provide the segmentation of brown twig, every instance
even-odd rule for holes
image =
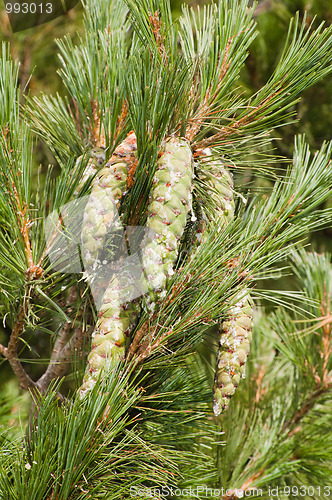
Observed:
[[[149,321],[146,321],[135,334],[133,341],[132,341],[127,354],[127,361],[130,362],[138,350],[140,346],[141,341],[145,336],[147,334],[150,332],[150,325]]]
[[[262,475],[265,469],[264,467],[263,469],[252,475],[249,479],[245,481],[241,487],[241,490],[246,491],[246,490],[250,490],[251,488],[252,483]]]
[[[7,359],[19,381],[22,389],[36,391],[37,385],[27,374],[18,358],[18,348],[19,340],[24,330],[25,322],[28,311],[31,287],[30,281],[41,276],[44,270],[34,263],[29,235],[29,229],[33,222],[29,219],[27,203],[23,207],[15,184],[12,178],[11,185],[16,205],[16,213],[19,230],[22,236],[27,263],[26,278],[26,291],[18,310],[18,313],[11,332],[7,348],[2,345],[0,349],[1,354]]]
[[[166,331],[158,337],[157,336],[160,329],[157,325],[151,328],[149,319],[139,328],[139,329],[136,333],[127,353],[127,362],[133,361],[136,365],[140,364],[158,348],[172,331],[172,327]],[[145,338],[148,336],[149,334],[149,338]]]
[[[7,348],[0,344],[0,352],[8,361],[14,373],[18,379],[22,389],[29,391],[33,394],[44,393],[43,387],[37,382],[33,381],[29,375],[27,374],[18,358],[18,352],[17,354],[19,339],[24,330],[25,319],[27,312],[27,303],[25,302],[20,308],[16,322],[15,321]],[[63,401],[63,396],[58,392],[57,398]]]
[[[165,332],[151,344],[150,342],[145,342],[147,343],[142,344],[141,348],[137,351],[137,356],[135,360],[136,363],[138,364],[142,363],[145,359],[147,357],[154,351],[157,349],[170,333],[172,333],[172,329],[170,329]]]
[[[79,349],[84,341],[86,332],[82,328],[78,327],[74,329],[74,332],[70,338],[72,326],[73,326],[71,322],[65,322],[59,332],[52,351],[50,362],[45,373],[42,375],[38,381],[38,385],[42,392],[45,392],[53,379],[58,379],[64,376],[68,368],[70,360],[74,350]],[[77,299],[77,291],[75,287],[71,287],[69,295],[66,302],[66,306],[71,306]]]
[[[46,391],[50,384],[52,380],[59,379],[65,375],[67,371],[71,358],[75,351],[80,350],[86,338],[87,331],[79,327],[74,330],[74,334],[72,336],[67,342],[65,346],[61,350],[56,352],[53,357],[46,371],[40,378],[38,381],[38,386],[43,394]],[[61,342],[62,344],[63,338],[62,337]]]
[[[17,356],[17,352],[19,339],[20,335],[23,333],[26,314],[27,312],[27,304],[24,298],[24,303],[20,306],[17,319],[14,324],[10,337],[8,345],[7,350],[9,356],[13,357]]]
[[[20,385],[22,389],[35,391],[37,389],[37,385],[29,376],[25,371],[23,367],[17,357],[9,353],[7,348],[0,344],[0,352],[8,361],[14,373],[17,377],[19,381]]]
[[[204,115],[209,108],[210,105],[209,100],[210,96],[209,91],[204,99],[202,104],[198,108],[194,117],[189,120],[188,125],[186,129],[185,136],[189,142],[192,142],[194,138],[199,131],[204,119]],[[190,94],[192,97],[193,93],[193,89],[191,89]]]
[[[67,367],[66,362],[68,361],[61,354],[64,345],[67,340],[70,334],[71,324],[67,321],[62,327],[58,334],[58,337],[53,349],[50,362],[45,372],[38,380],[38,385],[42,391],[40,392],[45,392],[49,386],[52,380],[56,378],[60,378],[66,373]]]
[[[43,269],[34,263],[31,246],[29,235],[29,230],[33,222],[29,218],[29,214],[27,214],[28,208],[27,204],[23,207],[22,207],[16,186],[12,181],[12,187],[17,207],[17,213],[16,211],[18,225],[23,239],[24,245],[24,249],[27,261],[28,268],[26,272],[27,282],[37,277],[39,278],[43,273]]]
[[[24,330],[25,320],[28,305],[25,298],[22,304],[21,304],[19,309],[17,318],[14,324],[10,337],[7,348],[0,344],[0,351],[3,356],[7,359],[13,371],[17,377],[20,383],[21,388],[28,390],[33,390],[33,391],[37,388],[37,384],[31,379],[24,369],[21,363],[18,358],[18,347],[19,339],[22,334]]]
[[[319,398],[327,391],[332,389],[332,376],[328,376],[319,385],[318,383],[316,387],[308,396],[303,402],[301,407],[290,420],[285,423],[282,429],[282,432],[286,431],[288,427],[289,431],[288,434],[291,436],[301,430],[299,423],[304,417],[313,407]]]
[[[93,115],[94,119],[93,125],[91,131],[92,140],[95,146],[101,148],[106,148],[106,141],[105,130],[102,122],[101,121],[101,111],[97,101],[94,101],[92,104]]]
[[[256,405],[260,400],[261,398],[264,393],[264,390],[262,386],[262,381],[265,375],[266,371],[266,366],[263,364],[261,367],[256,379],[256,384],[257,388],[256,392],[255,401]]]
[[[230,61],[229,57],[230,53],[230,49],[234,38],[235,38],[244,32],[242,31],[237,34],[229,38],[226,45],[223,58],[219,72],[219,80],[216,89],[212,95],[212,87],[213,81],[207,90],[206,95],[196,111],[195,115],[189,120],[185,135],[185,136],[191,143],[195,136],[199,131],[205,117],[212,115],[212,111],[207,116],[206,112],[211,110],[212,107],[218,97],[223,84],[223,80],[230,66]],[[193,98],[195,85],[194,83],[190,91],[190,100]],[[207,147],[202,145],[204,140],[199,143],[198,148]],[[219,52],[217,67],[219,64],[221,54]]]
[[[316,386],[302,403],[301,407],[289,421],[285,422],[282,431],[289,429],[289,435],[293,435],[302,429],[299,424],[304,417],[313,407],[319,398],[326,392],[332,389],[332,376],[328,371],[327,367],[332,351],[332,343],[331,330],[332,316],[327,305],[329,302],[330,298],[325,296],[325,300],[320,308],[323,314],[322,318],[317,318],[320,320],[317,326],[322,328],[322,348],[320,352],[320,356],[323,361],[321,376],[317,371],[317,366],[308,366],[316,382]]]
[[[115,134],[114,139],[115,142],[120,133],[124,127],[126,122],[126,120],[128,113],[128,106],[127,101],[124,101],[122,105],[122,107],[120,115],[118,116]]]
[[[249,479],[245,481],[239,489],[229,490],[228,488],[227,493],[227,494],[222,496],[221,500],[237,500],[242,497],[238,495],[238,491],[240,491],[242,496],[244,492],[249,491],[252,489],[252,483],[262,475],[265,469],[263,469],[252,475]]]
[[[258,112],[263,109],[270,100],[281,92],[282,88],[279,89],[279,90],[270,95],[265,99],[257,106],[254,107],[248,114],[237,120],[232,123],[228,126],[221,127],[221,129],[215,134],[209,137],[205,138],[192,146],[194,150],[208,147],[214,145],[222,139],[234,133],[237,133],[239,128],[245,125],[253,119]]]
[[[151,24],[151,28],[157,45],[160,56],[164,59],[167,64],[168,57],[167,52],[165,45],[165,36],[162,36],[161,31],[161,27],[160,14],[157,10],[153,15],[150,11],[149,16],[149,20]]]
[[[82,350],[85,343],[88,338],[92,332],[92,329],[83,329],[79,327],[75,329],[73,334],[60,354],[60,359],[68,362],[75,353]]]

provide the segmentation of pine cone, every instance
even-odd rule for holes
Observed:
[[[250,346],[251,338],[252,309],[250,305],[250,296],[248,291],[244,298],[239,301],[234,307],[230,308],[219,328],[220,337],[214,386],[214,401],[213,406],[214,414],[217,416],[228,407],[230,398],[233,396],[241,378],[245,376],[245,365]],[[216,160],[209,160],[212,154],[209,149],[199,151],[199,157],[203,156],[198,171],[199,180],[206,186],[208,198],[204,205],[204,200],[197,200],[201,205],[201,213],[197,222],[196,229],[197,233],[194,239],[194,247],[197,247],[204,237],[207,221],[217,224],[220,229],[230,222],[234,216],[233,182],[231,174],[226,170],[221,162]],[[204,220],[203,213],[207,219]]]
[[[223,163],[212,159],[212,154],[211,149],[208,148],[195,151],[199,159],[197,166],[197,176],[199,184],[204,187],[205,195],[204,200],[199,194],[196,198],[196,206],[195,210],[197,217],[192,227],[193,237],[191,243],[191,252],[195,252],[205,239],[204,234],[209,223],[216,224],[221,228],[233,219],[235,206],[233,196],[233,183],[232,176],[224,167]]]
[[[203,199],[198,200],[201,205],[204,212],[209,220],[218,223],[219,227],[225,225],[233,219],[235,206],[233,195],[233,183],[232,176],[225,168],[222,162],[218,160],[214,160],[210,149],[199,150],[200,160],[200,167],[198,170],[198,178],[206,189],[206,193],[209,201],[205,204]]]
[[[251,330],[253,311],[250,302],[250,296],[248,292],[235,306],[229,309],[227,316],[220,326],[221,334],[219,344],[219,349],[217,359],[217,364],[214,387],[214,402],[213,406],[214,414],[217,416],[228,407],[230,398],[233,396],[241,378],[245,377],[245,364],[249,352],[252,335]]]
[[[165,295],[167,277],[173,274],[173,266],[177,258],[179,243],[185,227],[188,213],[191,209],[192,201],[192,187],[193,171],[192,152],[186,140],[173,137],[164,144],[154,177],[148,210],[147,228],[151,230],[143,244],[143,266],[144,274],[147,280],[146,286],[148,307],[152,313],[158,299]]]
[[[80,391],[80,396],[82,397],[93,388],[100,375],[101,370],[106,370],[115,362],[123,359],[125,354],[131,332],[136,323],[139,307],[134,301],[125,302],[123,297],[132,296],[132,281],[130,276],[124,279],[127,281],[127,287],[123,280],[116,277],[112,279],[104,294],[103,299],[95,329],[92,335],[91,351],[87,359],[88,363]]]
[[[126,193],[127,180],[128,174],[135,161],[135,152],[137,148],[136,137],[132,131],[122,143],[118,146],[113,154],[104,167],[99,173],[94,184],[89,200],[86,206],[83,220],[82,235],[82,251],[85,267],[90,270],[95,270],[98,265],[98,254],[103,248],[106,236],[111,226],[121,225],[117,218],[117,209],[120,203],[121,197]]]

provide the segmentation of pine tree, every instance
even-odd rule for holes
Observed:
[[[166,498],[259,498],[328,497],[331,491],[332,441],[329,422],[332,408],[331,257],[307,251],[305,236],[332,223],[332,211],[320,208],[330,195],[332,142],[326,142],[312,155],[303,135],[295,137],[293,160],[282,175],[274,169],[273,130],[296,119],[294,107],[300,93],[332,71],[332,28],[314,27],[294,17],[278,64],[265,85],[248,98],[238,86],[240,72],[257,32],[248,0],[224,0],[198,11],[184,7],[180,19],[173,19],[168,0],[84,1],[84,35],[75,46],[68,35],[58,42],[61,67],[59,72],[68,95],[25,96],[18,84],[18,63],[11,59],[8,45],[3,44],[0,61],[0,167],[0,236],[1,314],[5,328],[0,353],[32,400],[27,430],[21,431],[9,415],[14,401],[2,390],[0,473],[0,499]],[[59,171],[37,172],[34,154],[37,140],[43,140],[58,162]],[[264,280],[292,274],[292,290],[269,289]],[[257,181],[249,186],[240,181],[248,168]],[[273,182],[273,189],[255,188],[264,177]]]

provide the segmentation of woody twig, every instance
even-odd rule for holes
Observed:
[[[65,347],[69,341],[72,326],[71,322],[65,322],[62,326],[57,336],[57,338],[53,348],[50,361],[46,371],[40,378],[38,381],[38,385],[43,393],[45,392],[53,379],[60,378],[65,375],[70,360],[70,356],[64,352]],[[77,300],[77,292],[75,287],[71,287],[69,295],[66,302],[66,306],[69,307]]]
[[[29,376],[24,369],[21,363],[18,358],[18,349],[19,339],[22,334],[24,330],[27,305],[26,303],[22,303],[20,307],[18,313],[17,319],[14,324],[9,340],[8,347],[4,347],[4,346],[0,344],[0,351],[3,356],[7,359],[13,371],[17,377],[20,383],[21,388],[34,391],[37,387],[37,385]]]
[[[228,126],[221,127],[217,133],[198,142],[193,145],[193,150],[199,149],[203,149],[207,147],[212,146],[216,144],[222,140],[230,135],[239,133],[240,129],[246,125],[254,120],[258,112],[262,112],[272,99],[278,95],[283,89],[282,86],[279,90],[271,94],[258,105],[254,107],[247,114],[236,120]]]

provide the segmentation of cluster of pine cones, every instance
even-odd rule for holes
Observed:
[[[214,158],[211,149],[196,149],[195,157],[187,139],[171,136],[163,142],[157,163],[147,209],[146,235],[141,246],[142,260],[141,287],[148,310],[152,314],[166,295],[167,280],[175,273],[173,269],[178,256],[180,241],[190,217],[195,229],[191,247],[194,252],[204,242],[209,227],[223,228],[234,216],[233,182],[231,174],[225,169],[222,162]],[[90,177],[94,176],[91,193],[84,214],[82,234],[82,253],[86,269],[94,271],[100,262],[99,258],[104,246],[107,234],[111,228],[120,223],[117,214],[121,199],[128,192],[128,179],[132,177],[132,170],[137,161],[137,146],[135,133],[131,132],[115,150],[110,159],[105,163],[105,154],[102,148],[93,150],[77,192]],[[129,278],[124,283],[114,276],[107,285],[102,297],[98,320],[92,335],[92,344],[80,393],[82,397],[94,386],[100,375],[101,370],[107,367],[109,361],[124,360],[130,341],[130,336],[137,322],[140,312],[140,304],[132,293],[133,284]],[[227,408],[230,399],[244,374],[244,370],[251,339],[252,309],[248,292],[240,297],[219,325],[220,338],[214,387],[214,414],[218,415]],[[201,204],[199,213],[194,213],[192,200],[196,179],[205,187],[209,203]]]

